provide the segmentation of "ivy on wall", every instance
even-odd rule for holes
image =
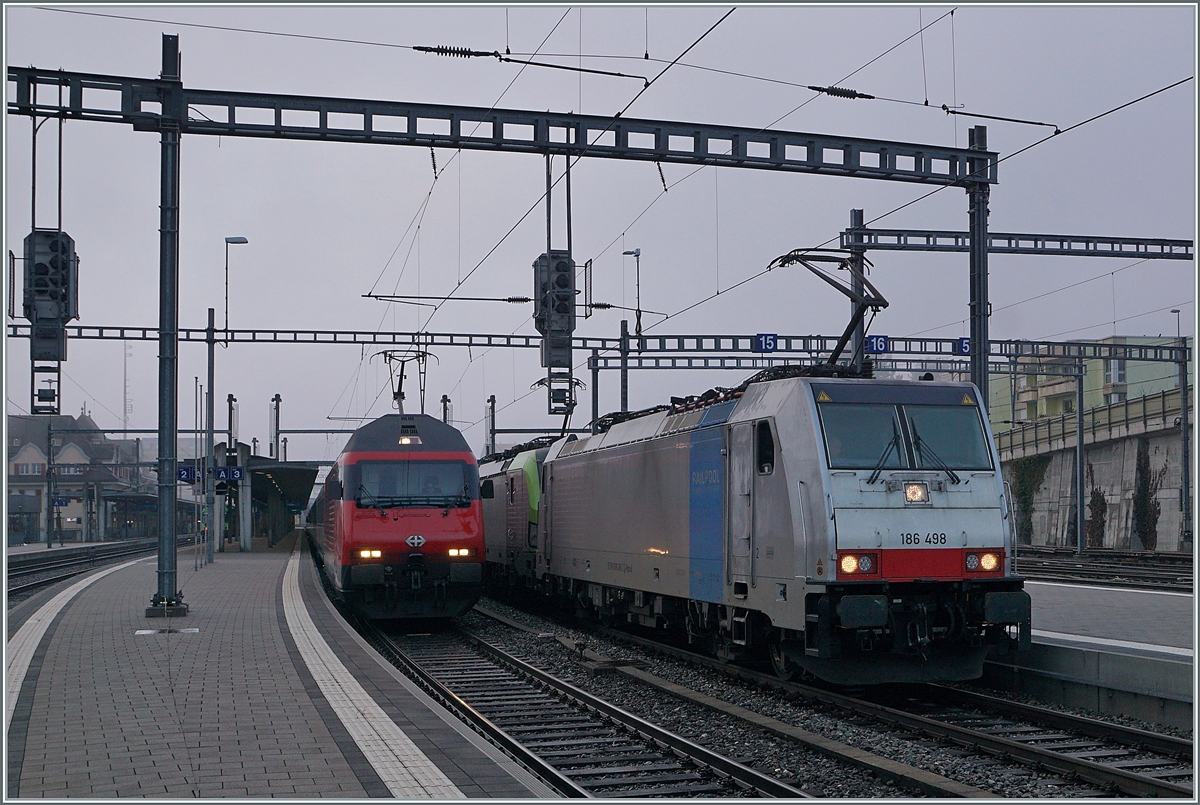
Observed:
[[[1088,461],[1086,469],[1086,482],[1090,492],[1087,508],[1089,513],[1085,523],[1085,536],[1087,548],[1103,548],[1106,528],[1107,502],[1102,489],[1095,484],[1095,475],[1093,465]]]
[[[1016,512],[1017,538],[1019,543],[1031,545],[1033,533],[1032,522],[1033,501],[1036,494],[1042,485],[1052,457],[1047,454],[1020,458],[1009,462],[1012,488]]]
[[[1148,439],[1138,439],[1135,468],[1135,479],[1132,502],[1132,526],[1133,536],[1141,545],[1141,550],[1152,551],[1157,550],[1157,524],[1161,510],[1161,504],[1157,499],[1157,495],[1167,471],[1166,461],[1158,471],[1152,471],[1150,465],[1150,445]]]

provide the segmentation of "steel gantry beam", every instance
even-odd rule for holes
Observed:
[[[1048,255],[1188,260],[1194,260],[1194,242],[1190,240],[1039,234],[993,233],[987,234],[987,249],[990,254]],[[968,232],[935,230],[878,229],[852,228],[843,231],[840,236],[841,247],[845,249],[937,252],[968,252],[970,245]]]
[[[228,340],[217,330],[216,343],[244,344],[406,345],[424,347],[487,347],[539,349],[541,336],[506,334],[271,329],[267,330],[230,330]],[[644,354],[759,355],[765,361],[772,355],[797,355],[814,358],[827,358],[841,336],[828,335],[776,335],[772,353],[764,353],[757,347],[757,335],[648,335],[628,337],[630,356]],[[1121,359],[1131,361],[1179,363],[1190,359],[1191,348],[1175,344],[1151,345],[1019,340],[992,340],[987,353],[992,360],[1018,358],[1033,361],[1072,361],[1078,359]],[[930,357],[961,361],[968,357],[959,351],[959,339],[888,337],[888,352],[874,356],[876,368],[898,357]],[[158,329],[150,327],[68,325],[66,329],[69,338],[81,340],[159,341]],[[622,338],[573,337],[573,349],[620,352]],[[179,341],[206,344],[207,328],[178,328]],[[8,338],[30,338],[29,324],[8,324]],[[1004,373],[1009,371],[990,368],[989,373]],[[793,357],[782,362],[797,363]]]
[[[130,124],[137,130],[156,131],[165,123],[177,124],[182,134],[368,143],[595,157],[825,174],[944,185],[957,184],[978,171],[971,181],[996,182],[997,154],[971,149],[780,130],[632,118],[358,99],[190,89],[171,79],[150,79],[8,66],[8,82],[14,86],[7,110],[13,114]],[[65,87],[61,106],[56,92],[37,92],[37,87]]]

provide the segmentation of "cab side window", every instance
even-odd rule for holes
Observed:
[[[772,474],[775,463],[775,444],[769,420],[757,422],[755,444],[757,474],[764,475]]]

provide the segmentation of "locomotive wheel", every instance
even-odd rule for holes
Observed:
[[[799,677],[801,669],[782,651],[779,630],[774,630],[768,644],[768,652],[773,670],[777,677],[784,681],[793,681]]]

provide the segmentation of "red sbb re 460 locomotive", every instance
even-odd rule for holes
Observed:
[[[477,463],[460,431],[427,415],[394,414],[384,416],[354,431],[325,481],[322,552],[325,570],[334,588],[355,610],[372,619],[409,619],[456,616],[470,609],[481,595],[483,547],[482,517]]]

